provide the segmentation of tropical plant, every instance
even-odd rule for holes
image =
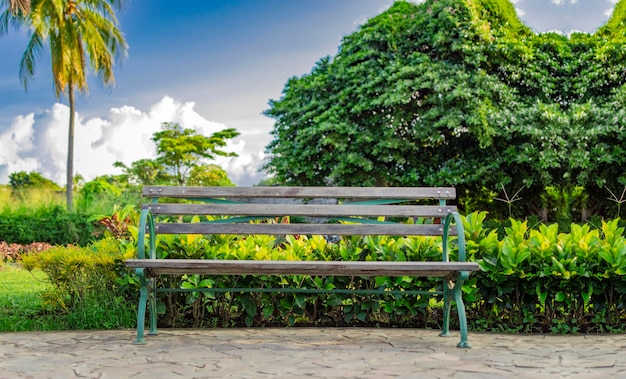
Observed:
[[[115,84],[113,69],[115,59],[126,55],[127,45],[124,37],[118,26],[118,22],[114,10],[122,8],[123,0],[32,0],[30,12],[25,18],[15,16],[11,8],[6,9],[0,17],[0,36],[6,33],[9,24],[28,27],[30,38],[20,64],[20,77],[26,89],[35,72],[37,60],[42,56],[42,52],[47,49],[52,60],[52,73],[56,97],[68,96],[69,112],[66,198],[68,210],[73,207],[73,190],[74,130],[76,106],[75,101],[75,92],[84,93],[88,91],[87,73],[88,65],[107,86]]]

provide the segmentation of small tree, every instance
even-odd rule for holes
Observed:
[[[214,133],[209,138],[198,133],[194,129],[182,128],[179,124],[166,122],[162,124],[162,131],[155,133],[152,139],[157,145],[157,155],[156,162],[163,166],[169,174],[173,176],[173,180],[177,185],[182,186],[186,184],[193,167],[199,165],[204,160],[211,160],[218,156],[237,156],[237,154],[221,150],[221,148],[226,146],[228,140],[236,137],[240,134],[235,129],[230,128]]]
[[[205,161],[213,159],[216,155],[225,156],[237,156],[233,153],[220,150],[226,145],[226,141],[239,135],[235,129],[227,129],[214,133],[209,137],[199,134],[193,129],[184,129],[174,123],[162,123],[162,131],[153,134],[152,140],[157,144],[157,159],[143,159],[133,162],[128,166],[121,162],[115,162],[114,167],[121,168],[127,181],[133,184],[144,185],[165,185],[173,183],[177,185],[200,185],[233,186],[225,171],[218,166],[211,164],[206,164]]]

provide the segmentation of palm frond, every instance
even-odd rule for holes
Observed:
[[[26,49],[22,57],[20,64],[19,77],[22,82],[25,89],[27,89],[29,80],[34,76],[35,72],[36,63],[44,49],[44,42],[39,34],[33,33],[29,41]]]
[[[9,0],[9,10],[14,14],[12,15],[17,15],[21,13],[21,15],[26,15],[30,12],[31,6],[31,0]]]

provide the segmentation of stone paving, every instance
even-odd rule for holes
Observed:
[[[0,378],[134,378],[138,379],[179,378],[451,378],[626,378],[626,335],[535,335],[470,333],[469,339],[472,349],[457,349],[458,335],[445,338],[438,336],[437,330],[406,329],[333,328],[262,328],[258,329],[227,329],[161,330],[159,336],[148,336],[147,345],[133,345],[134,330],[15,333],[0,333]]]

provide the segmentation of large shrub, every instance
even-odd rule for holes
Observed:
[[[107,329],[123,327],[131,327],[135,324],[136,310],[135,291],[130,289],[128,281],[121,280],[129,274],[122,263],[128,257],[120,242],[114,239],[106,238],[86,247],[72,246],[57,246],[42,252],[22,255],[21,266],[30,271],[38,269],[44,272],[52,285],[43,294],[43,303],[45,311],[59,316],[66,328],[75,329]]]

